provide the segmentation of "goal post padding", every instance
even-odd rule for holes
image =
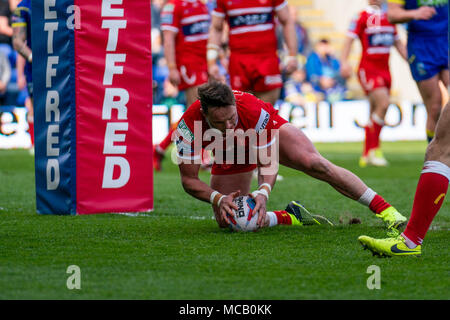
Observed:
[[[151,211],[153,207],[152,125],[151,5],[149,0],[124,1],[120,0],[44,0],[32,2],[32,36],[35,136],[36,203],[38,213],[67,215],[118,212],[136,212]]]

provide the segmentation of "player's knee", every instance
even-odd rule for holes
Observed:
[[[429,144],[426,151],[425,157],[425,161],[440,161],[444,163],[450,163],[450,148],[448,148],[445,144],[445,139],[443,139],[438,135],[436,135],[432,141]]]
[[[430,107],[430,116],[432,116],[437,122],[437,119],[439,119],[442,109],[442,107],[440,103],[436,103],[431,109]]]

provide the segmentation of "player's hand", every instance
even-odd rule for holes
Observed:
[[[221,219],[229,224],[231,224],[231,222],[228,216],[226,215],[229,215],[234,218],[235,216],[234,210],[238,210],[237,206],[233,201],[234,198],[239,196],[240,192],[240,190],[238,190],[238,191],[230,193],[230,194],[224,197],[220,203],[219,210],[219,212]]]
[[[6,92],[7,86],[7,84],[0,80],[0,93],[2,93],[2,94]]]
[[[223,79],[223,77],[221,77],[219,67],[217,64],[212,64],[208,66],[208,72],[210,79],[218,81],[222,81]]]
[[[342,78],[346,79],[351,77],[352,73],[352,69],[349,63],[345,62],[343,62],[341,66],[340,71]]]
[[[286,60],[285,68],[285,72],[288,74],[290,74],[297,70],[298,66],[298,62],[296,58],[297,57],[291,57],[291,58]]]
[[[260,228],[264,226],[266,214],[266,207],[267,199],[265,195],[259,194],[255,197],[251,194],[249,194],[249,197],[253,198],[255,201],[255,206],[253,210],[253,214],[259,213],[258,214],[257,224]]]
[[[17,80],[17,84],[19,89],[22,90],[25,88],[26,84],[26,80],[24,76],[22,75],[18,75]]]
[[[181,82],[180,75],[177,69],[175,68],[170,68],[169,73],[169,80],[171,83],[172,84],[177,87],[180,83]]]
[[[432,18],[433,16],[437,14],[435,7],[423,6],[419,8],[418,8],[415,15],[415,20],[428,20]]]

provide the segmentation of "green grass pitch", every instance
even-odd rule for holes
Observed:
[[[447,197],[424,242],[422,257],[378,258],[363,250],[357,241],[358,236],[364,234],[379,237],[386,236],[381,224],[367,208],[340,195],[328,185],[293,170],[281,168],[280,174],[285,178],[275,186],[268,204],[268,210],[284,209],[289,200],[299,200],[314,213],[324,214],[336,223],[336,227],[295,227],[281,226],[252,233],[232,233],[218,228],[208,204],[197,201],[184,193],[180,183],[178,169],[167,158],[163,164],[164,171],[155,175],[155,212],[131,215],[43,216],[35,213],[34,162],[25,150],[4,151],[0,152],[0,299],[274,299],[449,299],[449,248],[450,204]],[[354,172],[400,211],[409,217],[426,147],[426,142],[396,142],[383,144],[386,156],[392,165],[386,168],[358,168],[357,163],[361,147],[360,143],[336,144],[317,144],[319,151],[333,162]],[[69,290],[65,284],[69,276],[66,272],[69,265],[78,265],[81,271],[81,290]],[[381,289],[368,290],[367,281],[371,274],[366,271],[371,264],[380,267]],[[363,223],[355,225],[339,224],[340,219],[346,221],[351,217],[359,217]],[[208,173],[202,173],[201,178],[208,181]]]

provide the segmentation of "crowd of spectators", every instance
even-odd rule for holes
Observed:
[[[23,64],[17,63],[19,59],[17,53],[12,46],[12,36],[13,32],[11,26],[11,17],[12,13],[21,0],[0,0],[0,106],[24,106],[28,96],[25,78],[23,72]]]
[[[340,67],[339,62],[328,39],[321,39],[316,44],[311,43],[307,30],[299,21],[296,7],[291,7],[291,13],[295,19],[295,27],[298,44],[298,70],[290,75],[283,75],[284,86],[280,96],[280,101],[288,101],[295,105],[302,105],[308,102],[316,102],[324,100],[332,103],[346,98],[346,88],[345,81],[340,75]],[[185,104],[184,92],[179,92],[167,79],[169,71],[164,56],[162,34],[160,30],[160,13],[164,0],[152,0],[152,47],[153,69],[153,98],[154,104],[164,104],[170,106],[174,104]],[[227,76],[227,46],[225,42],[222,47],[220,65],[223,75]],[[281,29],[277,33],[279,40],[279,52],[281,64],[285,53],[285,49]]]
[[[292,6],[291,13],[296,19],[295,29],[298,41],[298,60],[299,70],[289,75],[284,75],[284,86],[279,99],[300,105],[309,102],[317,102],[323,100],[331,102],[344,99],[346,94],[345,82],[340,76],[339,63],[327,39],[323,39],[314,45],[310,41],[307,31],[297,18],[297,10]],[[27,96],[27,92],[23,74],[17,66],[18,54],[12,47],[12,29],[10,25],[10,19],[12,12],[21,0],[0,0],[0,105],[14,106],[24,106]],[[153,98],[154,104],[162,104],[170,106],[174,104],[185,104],[184,93],[180,91],[168,81],[168,68],[164,56],[162,34],[160,30],[160,12],[165,0],[152,0],[152,22]],[[227,78],[227,59],[228,49],[225,42],[222,47],[220,65],[223,76]],[[281,32],[279,32],[279,47],[281,62],[285,50]]]

